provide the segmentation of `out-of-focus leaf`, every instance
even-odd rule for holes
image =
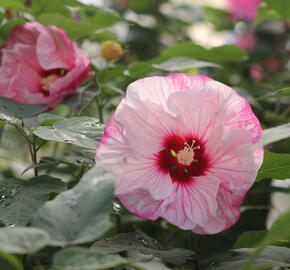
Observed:
[[[129,69],[129,72],[132,77],[143,75],[156,69],[152,67],[153,64],[156,65],[175,57],[183,57],[190,58],[196,60],[208,61],[217,63],[226,62],[238,62],[242,61],[246,59],[246,53],[238,47],[233,45],[224,45],[219,47],[215,47],[211,49],[206,49],[199,45],[195,44],[191,42],[185,42],[174,46],[165,50],[157,57],[151,60],[137,63],[132,65]]]
[[[179,71],[190,68],[196,68],[215,67],[221,67],[218,65],[210,62],[194,60],[190,58],[184,57],[174,57],[162,63],[158,64],[153,64],[152,66],[155,68],[167,71]]]
[[[42,14],[36,19],[42,24],[47,25],[51,24],[61,28],[65,30],[69,37],[74,40],[89,36],[95,32],[97,30],[102,28],[102,26],[100,25],[90,23],[82,22],[76,22],[60,14],[56,13],[44,13],[46,14]]]
[[[48,0],[50,1],[44,0],[39,0],[35,1],[32,1],[32,10],[34,15],[37,15],[42,13],[57,12],[59,13],[64,12],[65,8],[65,6],[78,7],[82,6],[84,5],[80,2],[76,0],[61,0],[63,1],[55,0]],[[69,10],[65,11],[66,12]]]
[[[282,16],[275,10],[268,8],[270,7],[264,6],[260,6],[262,7],[258,7],[257,12],[257,14],[255,20],[255,24],[257,24],[263,21],[268,20],[281,20],[282,18]]]
[[[0,219],[7,224],[22,225],[26,225],[31,219],[37,209],[42,206],[44,202],[48,200],[49,194],[53,192],[57,193],[65,190],[65,184],[60,180],[52,177],[46,176],[37,176],[39,177],[34,177],[27,181],[28,180],[14,179],[16,178],[6,179],[0,180]]]
[[[239,238],[235,244],[234,248],[236,249],[245,248],[254,248],[258,246],[259,242],[266,236],[267,232],[266,230],[262,230],[258,231],[248,231],[243,233]]]
[[[94,12],[96,13],[92,16],[87,16],[86,15],[85,20],[90,23],[99,25],[103,28],[109,27],[118,22],[127,21],[126,19],[113,12],[98,8],[95,8]]]
[[[288,154],[280,154],[274,153],[267,151],[265,151],[264,155],[264,159],[263,163],[258,172],[257,178],[256,182],[266,178],[275,179],[285,180],[290,178],[290,155]]]
[[[276,97],[290,97],[290,88],[288,87],[286,88],[284,88],[280,89],[273,93],[269,95],[260,97],[255,100],[262,100],[271,98]]]
[[[104,125],[100,124],[98,119],[90,117],[72,117],[74,118],[69,118],[56,123],[51,126],[41,126],[32,132],[41,138],[46,140],[50,140],[60,142],[69,143],[91,149],[96,149],[103,135]]]
[[[101,252],[93,251],[83,247],[70,247],[72,248],[67,248],[60,251],[54,256],[53,260],[53,264],[54,270],[75,270],[73,269],[82,270],[98,270],[111,269],[126,264],[126,260],[118,255],[105,254]]]
[[[139,229],[138,229],[133,233],[123,233],[111,238],[107,238],[104,240],[100,240],[96,242],[92,245],[91,249],[111,253],[115,253],[128,250],[137,250],[142,253],[147,254],[151,254],[164,260],[169,263],[180,265],[184,263],[194,255],[192,251],[184,249],[175,248],[173,249],[165,250],[163,246],[156,241],[156,240],[151,238]]]
[[[30,8],[29,10],[24,4],[19,1],[15,0],[0,0],[0,7],[5,8],[11,9],[13,10],[26,12],[30,12]]]
[[[288,124],[285,124],[271,128],[264,130],[263,133],[262,137],[258,144],[259,145],[265,145],[273,143],[287,138],[290,137],[290,123],[286,123]]]
[[[96,41],[100,41],[98,42],[109,40],[113,40],[118,41],[118,38],[116,34],[112,32],[106,31],[101,31],[94,33],[91,38],[91,40]]]
[[[160,62],[166,60],[173,57],[187,57],[199,60],[203,60],[217,62],[237,62],[242,61],[246,59],[246,53],[238,47],[233,45],[225,45],[217,47],[210,49],[203,48],[203,47],[190,42],[184,42],[186,43],[181,43],[165,50],[161,53],[162,54],[155,59]]]
[[[9,254],[2,251],[0,251],[0,262],[1,270],[23,270],[23,268],[19,260],[14,256]]]
[[[278,217],[275,221],[267,234],[262,240],[259,244],[258,246],[247,260],[242,270],[246,270],[253,269],[250,267],[252,267],[259,256],[263,255],[263,251],[266,250],[266,253],[269,245],[274,243],[280,240],[288,240],[289,242],[290,236],[290,232],[289,228],[290,220],[290,211],[289,211],[284,214]],[[290,249],[288,249],[280,247],[275,247],[277,248],[281,248],[276,250],[280,251],[279,250],[283,251],[283,248],[288,255],[289,257],[290,253]],[[288,263],[290,263],[290,259],[288,256]],[[269,252],[276,255],[273,250],[273,252]]]
[[[94,240],[102,235],[111,227],[111,223],[109,217],[112,207],[113,187],[114,189],[113,180],[110,175],[101,168],[97,166],[87,172],[75,187],[58,195],[54,200],[48,202],[38,210],[32,222],[33,226],[38,227],[47,231],[51,238],[50,245],[59,246],[86,243]]]
[[[272,246],[268,246],[259,256],[253,265],[253,270],[263,270],[288,269],[290,262],[290,249],[285,247]],[[243,266],[247,260],[249,256],[254,253],[255,249],[247,248],[243,248],[241,249],[231,250],[228,255],[213,264],[208,270],[239,270],[244,269]]]
[[[6,252],[17,254],[29,254],[34,253],[40,249],[46,246],[49,242],[49,237],[47,233],[41,229],[29,227],[19,227],[15,228],[0,228],[0,249]]]
[[[47,106],[46,105],[36,104],[23,104],[7,98],[5,97],[0,97],[0,113],[3,113],[8,115],[22,118],[29,117],[36,115],[47,110]]]
[[[265,4],[266,3],[268,8],[273,10],[280,14],[283,19],[289,19],[290,17],[290,0],[265,0]]]

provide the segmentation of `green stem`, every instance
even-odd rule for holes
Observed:
[[[104,123],[103,112],[103,106],[99,100],[97,96],[96,95],[95,100],[98,108],[98,112],[100,123]]]
[[[37,165],[38,161],[37,163],[37,154],[36,141],[34,136],[33,138],[33,142],[31,147],[32,153],[31,157],[32,159],[33,164],[36,165]],[[34,175],[37,176],[38,176],[38,168],[36,167],[34,167]]]
[[[19,132],[24,138],[27,142],[28,143],[28,147],[33,165],[37,165],[37,152],[35,142],[35,137],[33,137],[33,141],[31,141],[31,140],[27,134],[25,132],[22,127],[15,125],[16,128]],[[38,170],[35,166],[34,168],[34,175],[37,176],[38,176]]]

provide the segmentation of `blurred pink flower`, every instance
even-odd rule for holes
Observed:
[[[2,50],[1,64],[0,69],[0,95],[27,104],[46,104],[51,108],[55,107],[65,96],[75,93],[82,81],[87,78],[89,70],[89,59],[76,46],[67,36],[64,30],[51,25],[43,26],[35,22],[31,22],[21,26],[16,26],[8,36],[5,46]]]
[[[115,194],[127,209],[141,218],[154,220],[161,217],[181,228],[201,234],[213,234],[227,229],[237,221],[240,215],[239,207],[246,193],[255,181],[257,171],[263,161],[263,148],[254,146],[261,136],[261,129],[259,121],[253,113],[247,101],[226,85],[203,76],[184,74],[177,74],[166,77],[149,77],[134,82],[128,86],[126,98],[119,105],[116,112],[111,118],[105,129],[105,134],[96,153],[96,161],[103,165],[117,180]]]
[[[240,48],[246,50],[246,51],[250,51],[254,49],[256,45],[256,38],[254,32],[251,30],[246,31],[246,32],[239,35],[238,35],[236,40],[235,45],[239,46]]]
[[[261,3],[263,1],[259,0],[228,0],[228,11],[233,15],[237,17],[246,19],[252,21],[250,20],[254,20],[256,16],[256,12],[257,8]]]
[[[264,72],[263,67],[259,64],[251,64],[249,68],[249,74],[252,80],[256,81],[260,81],[262,80],[264,76]]]

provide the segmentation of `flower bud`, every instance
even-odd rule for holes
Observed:
[[[110,40],[108,40],[101,43],[101,56],[106,60],[109,62],[116,62],[123,56],[124,52],[123,48],[122,47],[118,42]]]

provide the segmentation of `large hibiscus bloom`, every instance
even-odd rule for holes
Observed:
[[[77,48],[76,44],[70,40],[64,30],[51,25],[45,26],[35,22],[31,22],[23,25],[17,26],[11,31],[1,52],[2,53],[0,70],[0,95],[27,104],[47,104],[49,108],[53,108],[66,96],[77,92],[79,86],[88,76],[90,66],[89,60],[85,54]]]
[[[97,150],[96,159],[117,179],[115,194],[127,209],[141,218],[154,220],[161,217],[181,228],[201,234],[210,234],[222,231],[230,227],[238,220],[240,213],[240,206],[246,193],[253,183],[263,158],[263,148],[254,146],[261,136],[261,128],[247,101],[230,88],[223,84],[203,76],[179,74],[166,77],[149,77],[134,82],[128,86],[126,98],[122,101],[107,125],[100,146]]]

